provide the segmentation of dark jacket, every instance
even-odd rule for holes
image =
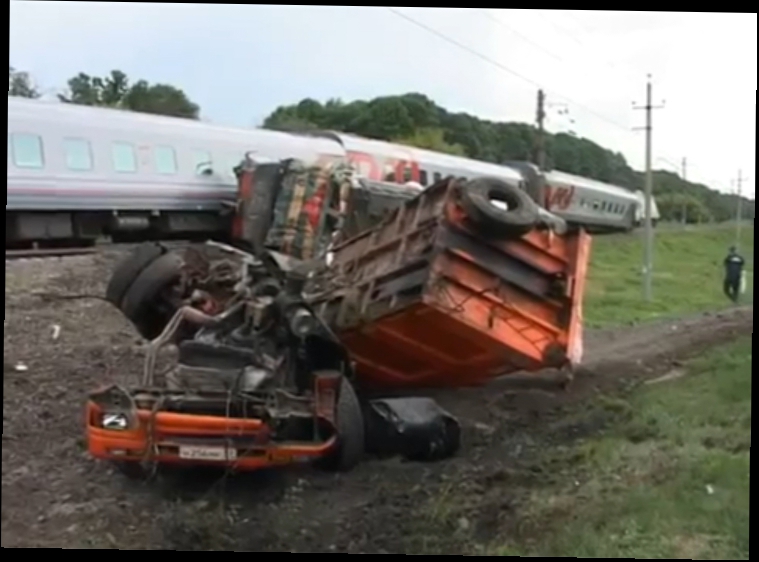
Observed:
[[[731,253],[725,258],[724,263],[726,278],[733,279],[740,279],[745,262],[743,258],[736,253]]]

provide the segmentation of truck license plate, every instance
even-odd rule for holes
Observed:
[[[183,459],[192,460],[215,461],[228,461],[235,460],[238,452],[234,449],[223,447],[186,446],[179,446],[179,457]]]

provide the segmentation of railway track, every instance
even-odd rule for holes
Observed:
[[[102,240],[91,246],[73,246],[38,248],[6,249],[6,262],[15,260],[26,259],[37,259],[87,255],[103,251],[111,251],[128,252],[140,244],[140,242],[120,242],[116,243],[106,240]],[[180,248],[190,243],[189,241],[181,240],[165,240],[160,243],[170,249]]]
[[[129,251],[141,243],[141,241],[127,242],[122,241],[114,243],[108,239],[102,239],[92,246],[59,247],[43,248],[6,249],[6,261],[21,259],[50,258],[83,255],[92,254],[102,250],[108,250]],[[678,223],[664,223],[658,225],[657,230],[681,230],[685,232],[710,229],[735,228],[734,223],[724,223],[693,225],[684,226]],[[192,241],[177,239],[167,239],[159,242],[169,248],[179,248],[191,243],[201,243],[200,239]],[[633,230],[632,232],[607,234],[611,236],[644,235],[645,231],[642,227]]]
[[[42,258],[61,257],[90,254],[95,253],[99,249],[96,247],[83,247],[79,248],[47,248],[25,249],[6,249],[5,257],[6,261],[11,260],[23,259]]]

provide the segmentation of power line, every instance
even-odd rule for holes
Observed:
[[[494,16],[482,8],[478,8],[484,16],[507,29],[517,36],[560,62],[566,62],[564,58],[552,52],[515,29],[498,18]]]
[[[535,81],[509,68],[495,60],[471,48],[427,25],[391,7],[386,8],[398,16],[440,38],[464,50],[486,62],[540,89],[541,85]],[[559,94],[555,94],[559,97],[564,99],[598,118],[627,132],[631,131],[628,126],[622,125],[615,121],[606,117],[566,96]]]
[[[638,80],[644,73],[633,67],[627,64],[621,65],[613,63],[602,57],[595,55],[593,58],[597,61],[614,70],[625,74],[632,79]],[[586,50],[591,50],[587,44],[576,37],[573,33],[563,26],[559,26],[551,19],[544,14],[539,12],[538,15],[550,24],[554,28]],[[564,13],[564,15],[576,22],[586,33],[593,33],[593,30],[589,28],[575,16]]]
[[[540,84],[525,76],[507,67],[485,55],[476,51],[452,38],[425,24],[400,12],[394,8],[388,7],[387,9],[402,18],[419,27],[456,46],[510,74],[527,82],[536,87],[541,88]]]
[[[538,88],[543,89],[539,83],[524,75],[483,54],[437,30],[393,8],[387,8],[396,15],[421,28],[443,40],[479,58],[487,63],[520,79]],[[479,9],[483,15],[508,29],[518,36],[556,59],[566,62],[564,59],[520,33],[498,18],[494,17],[483,9]],[[604,116],[566,96],[557,93],[557,97],[564,99],[604,121],[626,131],[631,130],[626,126],[622,125]],[[580,46],[588,47],[565,30],[564,34],[575,40]],[[623,70],[604,60],[598,57],[599,61],[612,68]],[[666,159],[662,159],[679,171],[680,167]],[[562,30],[549,19],[545,18],[556,29]],[[716,185],[722,185],[718,182],[710,181],[709,183]]]
[[[580,41],[575,35],[568,31],[567,31],[565,27],[557,25],[553,19],[549,18],[544,14],[538,11],[539,18],[540,17],[549,23],[555,29],[562,33],[569,38],[582,47],[587,47],[584,42]]]
[[[744,180],[749,179],[742,176],[742,171],[739,169],[737,179],[735,180],[736,186],[736,190],[735,194],[737,199],[736,204],[736,248],[740,249],[741,235],[742,211],[742,185]]]

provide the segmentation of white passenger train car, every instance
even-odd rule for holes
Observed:
[[[234,200],[236,183],[233,171],[248,151],[270,159],[298,158],[311,162],[345,158],[345,152],[339,144],[325,139],[310,139],[284,133],[254,129],[246,130],[220,127],[196,121],[115,110],[9,97],[6,223],[6,241],[52,240],[88,240],[102,234],[120,235],[129,232],[146,232],[157,236],[192,233],[202,234],[219,229],[218,213],[224,200]]]
[[[371,140],[340,132],[325,131],[307,134],[324,138],[334,138],[344,146],[349,157],[356,165],[362,174],[370,179],[400,183],[414,181],[425,187],[446,176],[452,175],[469,179],[479,176],[496,176],[508,181],[523,183],[524,189],[536,199],[540,199],[539,191],[540,175],[536,166],[525,162],[509,162],[499,165],[375,140]],[[595,232],[624,231],[633,229],[638,199],[634,193],[624,188],[558,171],[551,171],[543,174],[544,190],[542,200],[538,200],[542,207],[571,224],[578,225]]]
[[[233,168],[251,151],[259,158],[273,160],[297,157],[311,164],[348,158],[365,178],[403,183],[414,181],[425,187],[446,176],[464,177],[493,176],[521,184],[531,195],[540,176],[534,166],[525,162],[498,165],[341,133],[329,132],[293,133],[221,127],[197,121],[117,110],[8,97],[8,156],[6,218],[6,246],[33,241],[91,241],[104,234],[117,238],[150,238],[207,236],[224,228],[218,216],[224,201],[234,200],[236,189]],[[546,191],[540,205],[571,223],[597,231],[627,230],[633,227],[637,197],[625,189],[558,172],[545,174]]]

